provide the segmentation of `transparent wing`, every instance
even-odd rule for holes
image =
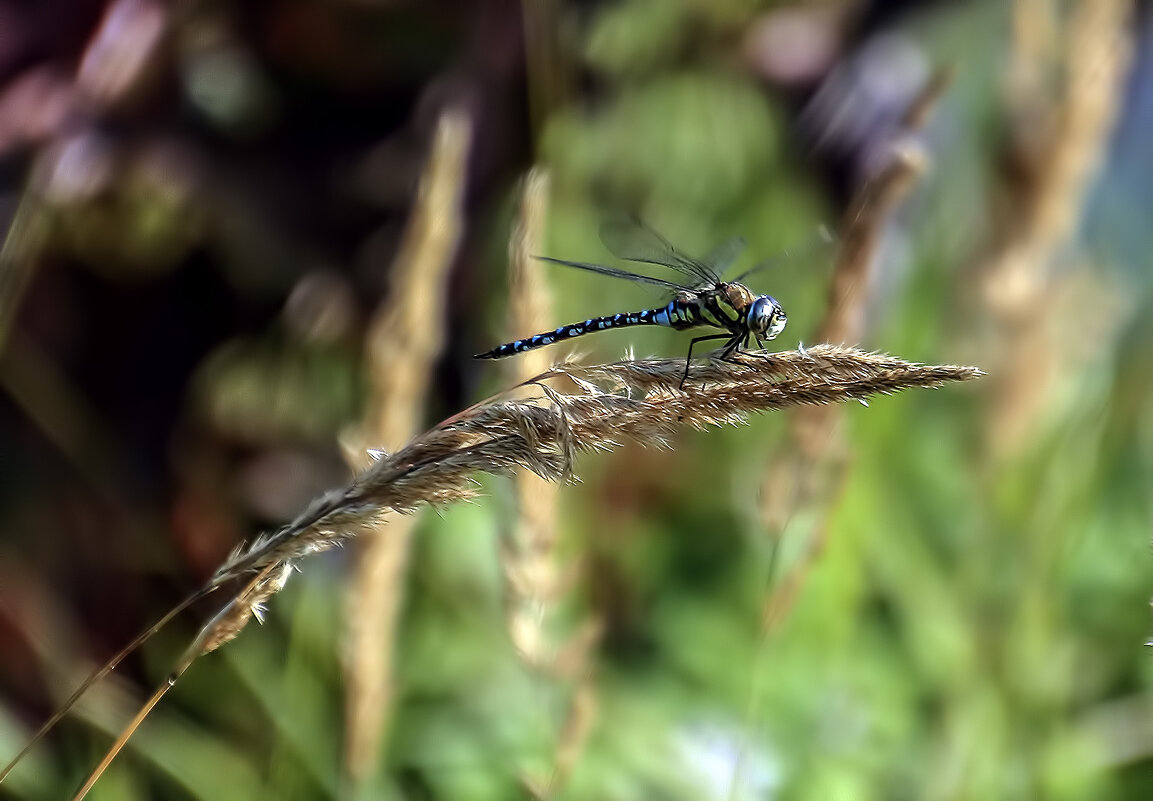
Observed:
[[[720,276],[710,265],[683,255],[670,243],[654,230],[635,218],[623,220],[613,220],[602,224],[600,231],[602,241],[611,253],[619,258],[630,261],[666,266],[703,283],[712,285],[720,282]]]
[[[745,271],[730,280],[733,282],[742,283],[750,276],[763,271],[776,268],[785,262],[787,254],[783,254],[762,261]]]
[[[722,242],[710,251],[703,260],[703,264],[720,277],[736,260],[745,249],[746,243],[743,237],[734,237]]]
[[[621,279],[658,286],[674,292],[693,289],[691,287],[663,279],[652,277],[598,264],[572,261],[537,255],[537,259],[544,261],[585,270]]]
[[[821,224],[815,234],[804,243],[800,249],[791,252],[786,251],[772,258],[760,262],[731,280],[737,282],[742,282],[749,276],[762,271],[775,268],[779,265],[788,261],[805,260],[832,250],[838,243],[837,237],[825,226]]]

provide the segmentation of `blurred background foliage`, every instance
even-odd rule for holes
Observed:
[[[1149,256],[1153,177],[1153,14],[1118,0],[971,2],[576,0],[268,0],[246,3],[85,0],[0,3],[0,215],[8,227],[0,272],[0,752],[6,760],[88,672],[207,578],[237,543],[292,518],[318,493],[348,480],[340,443],[388,389],[366,364],[373,321],[401,299],[394,280],[439,120],[453,110],[469,122],[467,166],[456,175],[462,210],[446,282],[423,317],[444,339],[418,410],[424,428],[511,382],[515,368],[468,357],[519,335],[505,268],[524,175],[535,165],[548,173],[545,254],[604,262],[596,225],[611,211],[635,210],[691,254],[738,233],[750,243],[739,270],[774,257],[749,283],[780,298],[790,316],[781,348],[814,342],[830,317],[830,287],[847,260],[813,244],[822,223],[841,235],[862,219],[872,239],[849,299],[851,342],[921,361],[975,364],[989,373],[979,384],[900,395],[818,418],[816,434],[782,413],[734,430],[682,434],[671,453],[632,447],[579,459],[580,484],[561,490],[553,513],[560,536],[542,555],[558,578],[533,609],[548,659],[533,664],[509,629],[517,554],[507,546],[521,505],[510,481],[487,481],[481,502],[421,515],[395,595],[404,611],[388,640],[390,705],[369,769],[350,767],[344,679],[353,549],[306,561],[260,627],[194,665],[96,787],[91,798],[763,799],[1148,798],[1153,796],[1153,668],[1148,655],[1153,459]],[[5,798],[66,798],[210,614],[211,604],[174,621],[92,692],[0,787]],[[554,325],[663,302],[640,286],[546,268]],[[682,352],[686,335],[645,329],[580,339],[582,359]],[[916,178],[898,204],[858,206],[899,153]],[[923,93],[942,67],[953,75],[944,93]],[[921,96],[927,119],[908,119]]]

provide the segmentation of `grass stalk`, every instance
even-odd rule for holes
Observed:
[[[499,396],[477,404],[440,423],[394,453],[381,456],[346,487],[319,498],[291,523],[237,551],[219,569],[209,584],[221,584],[275,563],[291,560],[347,543],[390,512],[410,513],[424,505],[441,506],[477,496],[476,474],[505,475],[520,467],[552,481],[569,477],[577,452],[610,451],[627,440],[670,450],[676,430],[684,426],[700,429],[744,423],[750,413],[855,400],[916,387],[934,387],[983,375],[976,367],[924,365],[844,346],[820,345],[805,350],[745,353],[730,361],[696,362],[684,391],[677,390],[685,363],[679,359],[630,360],[601,365],[558,365],[520,386],[537,390],[535,398],[517,399]],[[555,384],[575,388],[575,395],[560,392]]]
[[[677,431],[686,426],[697,429],[743,424],[750,414],[793,407],[836,403],[977,378],[983,373],[975,367],[926,365],[843,346],[819,345],[802,351],[741,353],[732,361],[695,362],[688,385],[680,389],[684,363],[681,359],[627,360],[606,365],[559,365],[514,388],[523,398],[504,393],[472,406],[423,433],[392,454],[382,454],[345,487],[320,497],[289,524],[236,550],[197,594],[198,598],[237,580],[249,579],[247,585],[199,634],[169,677],[170,685],[200,656],[235,638],[253,616],[259,620],[264,604],[283,587],[298,559],[348,543],[364,532],[374,532],[393,513],[411,513],[426,505],[443,506],[478,495],[477,475],[507,475],[521,468],[553,481],[571,478],[577,453],[610,451],[627,441],[672,450]]]
[[[442,349],[447,278],[462,235],[464,180],[471,136],[469,119],[451,110],[441,117],[405,236],[391,270],[389,294],[369,325],[366,350],[373,391],[360,432],[352,436],[361,444],[348,450],[353,471],[364,469],[368,447],[397,448],[419,431],[435,360]],[[377,763],[396,693],[392,656],[403,604],[414,520],[406,518],[387,522],[387,535],[367,537],[357,555],[348,596],[348,633],[344,656],[345,700],[345,770],[352,787],[364,787]]]

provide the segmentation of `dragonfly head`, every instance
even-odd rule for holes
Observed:
[[[749,308],[746,321],[749,331],[761,338],[771,340],[778,336],[785,328],[787,321],[787,315],[778,301],[769,295],[761,295],[755,299]]]

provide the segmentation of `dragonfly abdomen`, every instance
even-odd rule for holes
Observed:
[[[560,327],[554,330],[504,344],[484,353],[475,355],[479,359],[496,359],[506,357],[599,331],[642,325],[659,325],[679,330],[703,324],[697,304],[675,299],[664,307],[598,317]]]

